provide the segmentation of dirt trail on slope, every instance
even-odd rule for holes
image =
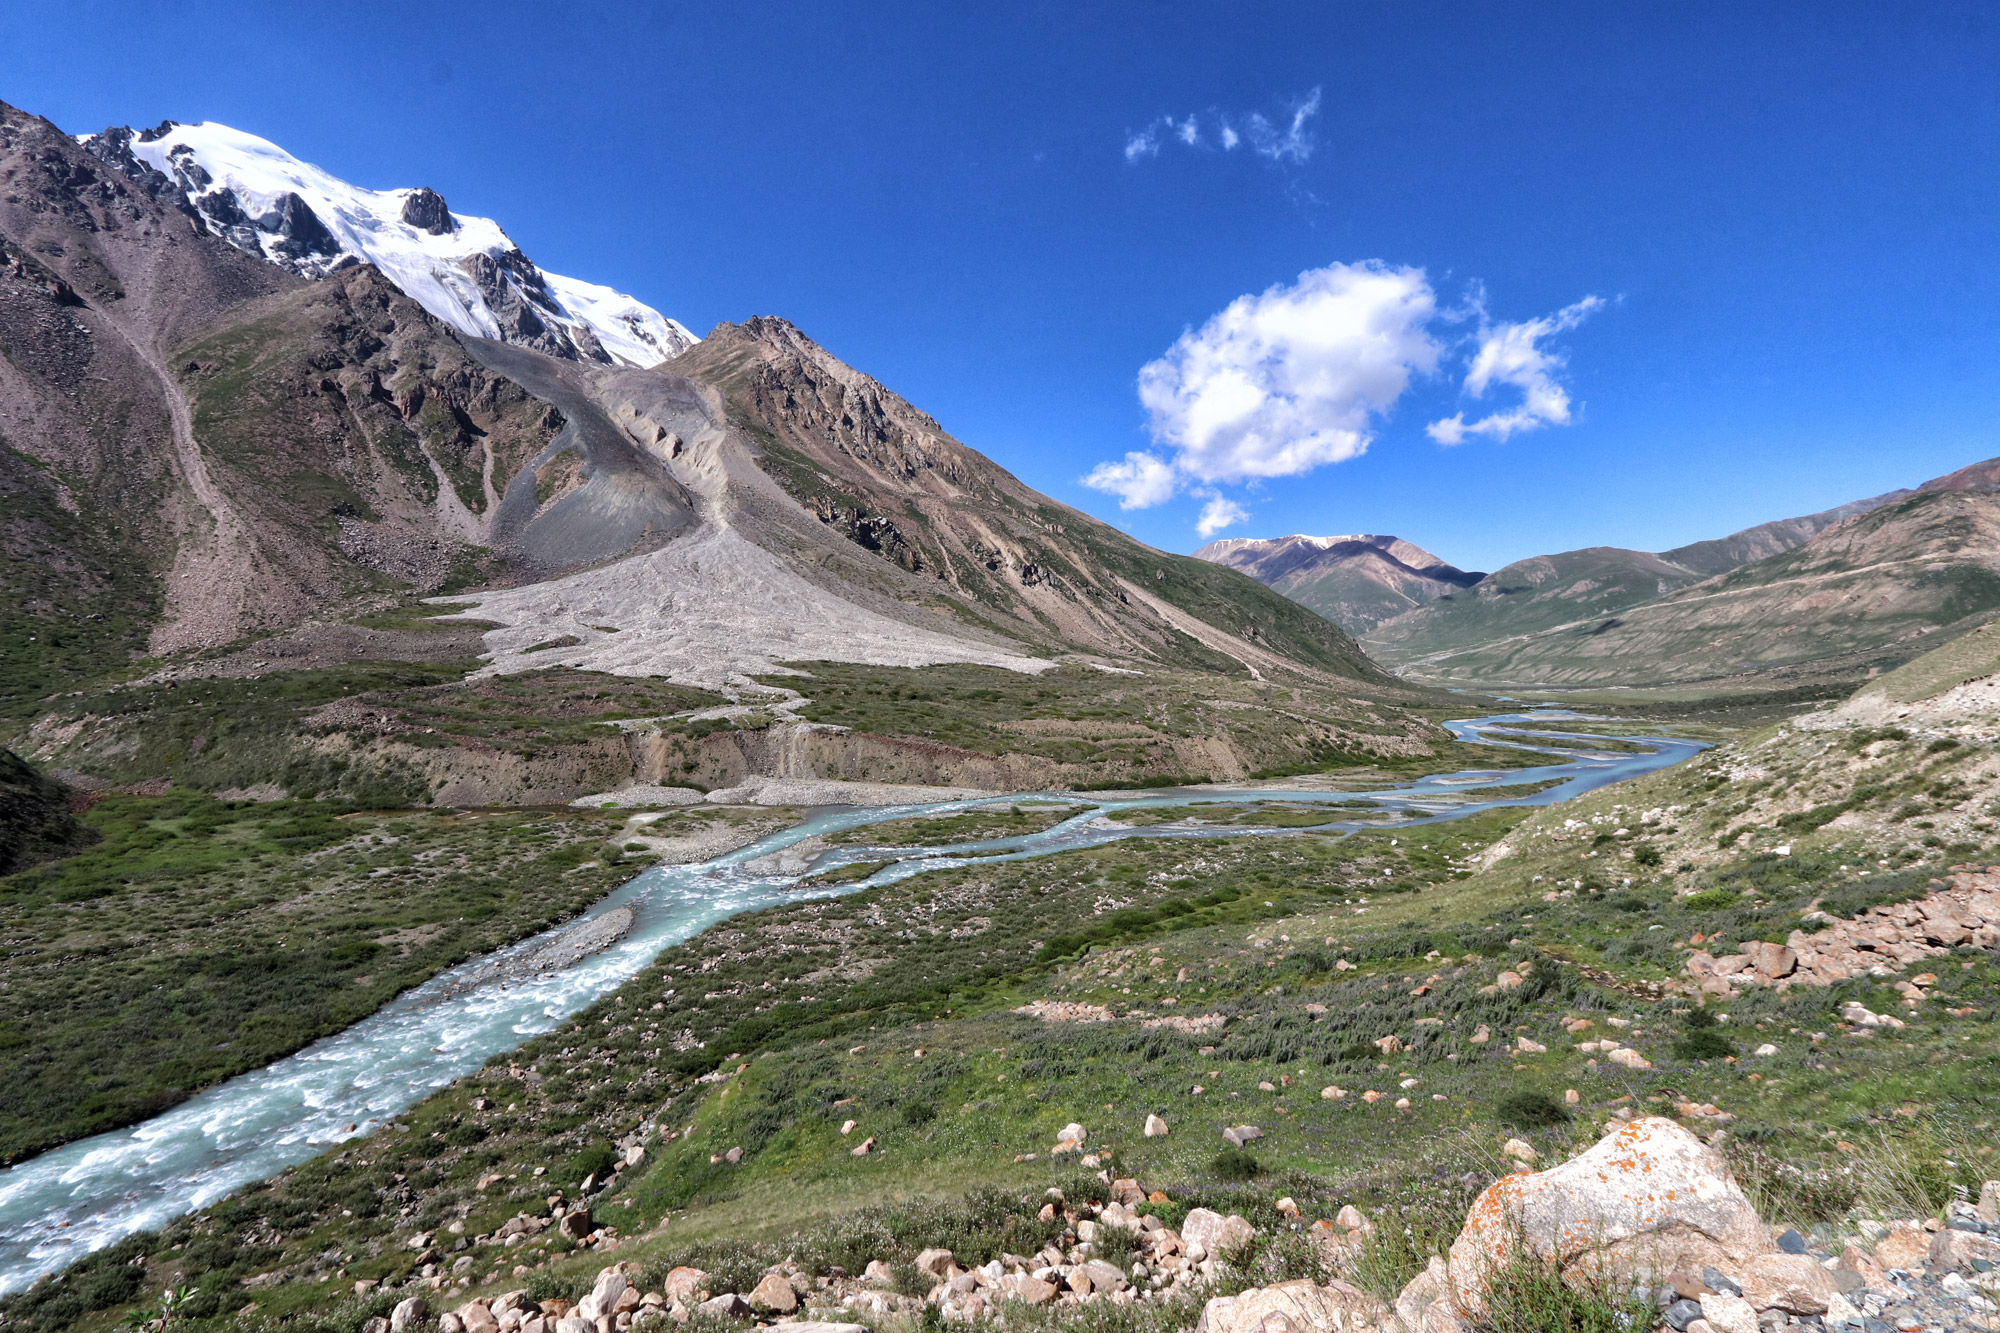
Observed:
[[[151,635],[149,646],[154,654],[213,646],[240,638],[247,627],[246,600],[258,576],[255,536],[209,473],[193,431],[191,413],[183,393],[156,350],[119,332],[121,338],[158,381],[168,411],[176,468],[207,519],[205,531],[199,514],[174,515],[180,537],[167,578],[167,614]]]

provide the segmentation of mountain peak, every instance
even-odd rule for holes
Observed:
[[[353,185],[257,136],[213,122],[187,124],[165,121],[147,130],[116,127],[77,140],[94,156],[142,182],[179,196],[196,223],[234,246],[302,277],[314,280],[357,263],[370,263],[433,315],[465,334],[513,343],[571,360],[643,367],[657,365],[698,341],[687,328],[627,294],[538,269],[492,219],[453,214],[440,194],[429,187],[377,191]]]
[[[1212,542],[1193,552],[1195,558],[1231,567],[1258,579],[1354,633],[1364,632],[1382,621],[1477,582],[1484,575],[1462,571],[1412,543],[1387,534],[1352,534],[1325,536],[1294,534],[1279,538],[1227,538]]]

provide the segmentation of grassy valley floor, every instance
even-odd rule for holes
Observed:
[[[1768,1219],[1826,1237],[1870,1215],[1922,1216],[1995,1174],[1993,1119],[2000,1072],[2000,971],[1993,948],[1967,942],[1925,957],[1918,999],[1895,987],[1919,971],[1707,995],[1687,964],[1922,892],[1949,865],[2000,860],[1997,737],[1861,726],[1813,713],[1745,735],[1678,767],[1539,811],[1506,810],[1416,829],[1148,841],[929,873],[839,899],[783,905],[734,919],[664,953],[648,971],[566,1025],[414,1108],[392,1128],[83,1263],[5,1304],[20,1329],[107,1328],[165,1287],[186,1288],[190,1328],[353,1329],[440,1274],[433,1305],[524,1286],[539,1297],[578,1296],[605,1262],[629,1260],[653,1282],[680,1261],[743,1285],[786,1256],[808,1266],[906,1265],[926,1243],[952,1244],[964,1262],[1027,1249],[1044,1189],[1089,1190],[1090,1173],[1052,1150],[1063,1125],[1081,1122],[1102,1168],[1165,1192],[1168,1221],[1199,1202],[1244,1214],[1266,1238],[1212,1289],[1321,1271],[1294,1227],[1354,1202],[1389,1236],[1352,1276],[1391,1293],[1456,1231],[1472,1192],[1503,1169],[1500,1143],[1519,1136],[1548,1161],[1570,1154],[1618,1116],[1663,1113],[1717,1139]],[[1140,1306],[1118,1328],[1185,1328],[1191,1308]],[[582,1204],[598,1227],[583,1244],[545,1220]],[[961,831],[923,819],[883,831],[915,844]],[[1902,1019],[1900,1029],[1850,1022],[1853,1004]],[[1218,1131],[1246,1123],[1263,1133],[1239,1152]],[[1142,1133],[1149,1114],[1172,1126],[1164,1138]]]

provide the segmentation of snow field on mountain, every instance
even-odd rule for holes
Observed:
[[[259,137],[215,122],[176,126],[148,142],[135,135],[129,145],[135,157],[177,180],[176,150],[184,145],[212,183],[189,193],[190,203],[220,187],[232,191],[251,220],[276,213],[286,195],[295,193],[309,205],[345,253],[372,264],[426,310],[462,332],[486,338],[502,338],[502,328],[466,264],[481,254],[498,262],[519,251],[497,221],[451,212],[452,228],[438,235],[403,220],[405,203],[417,189],[375,190],[355,186]],[[589,330],[615,361],[643,368],[654,365],[699,340],[687,328],[634,298],[609,287],[542,272],[549,293],[563,310],[554,322]],[[281,263],[277,234],[259,231],[265,257]]]

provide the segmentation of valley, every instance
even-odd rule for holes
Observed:
[[[1042,493],[786,319],[761,313],[694,331],[619,290],[542,270],[493,219],[455,213],[433,188],[368,189],[214,122],[76,134],[0,103],[0,1054],[0,1333],[629,1333],[646,1328],[931,1333],[948,1325],[1068,1333],[1741,1333],[1972,1330],[2000,1303],[2000,461],[1661,553],[1593,546],[1470,572],[1393,535],[1222,539],[1178,556]],[[1619,1172],[1658,1149],[1681,1183],[1633,1185],[1653,1240],[1710,1226],[1653,1206],[1676,1192],[1742,1209],[1659,1273],[1584,1248],[1489,1271],[1483,1228],[1510,1199],[1621,1152]],[[1232,503],[1192,471],[1172,482],[1221,515]],[[1758,1288],[1754,1269],[1783,1250],[1792,1286]],[[1539,410],[1523,429],[1569,421],[1552,379]]]

